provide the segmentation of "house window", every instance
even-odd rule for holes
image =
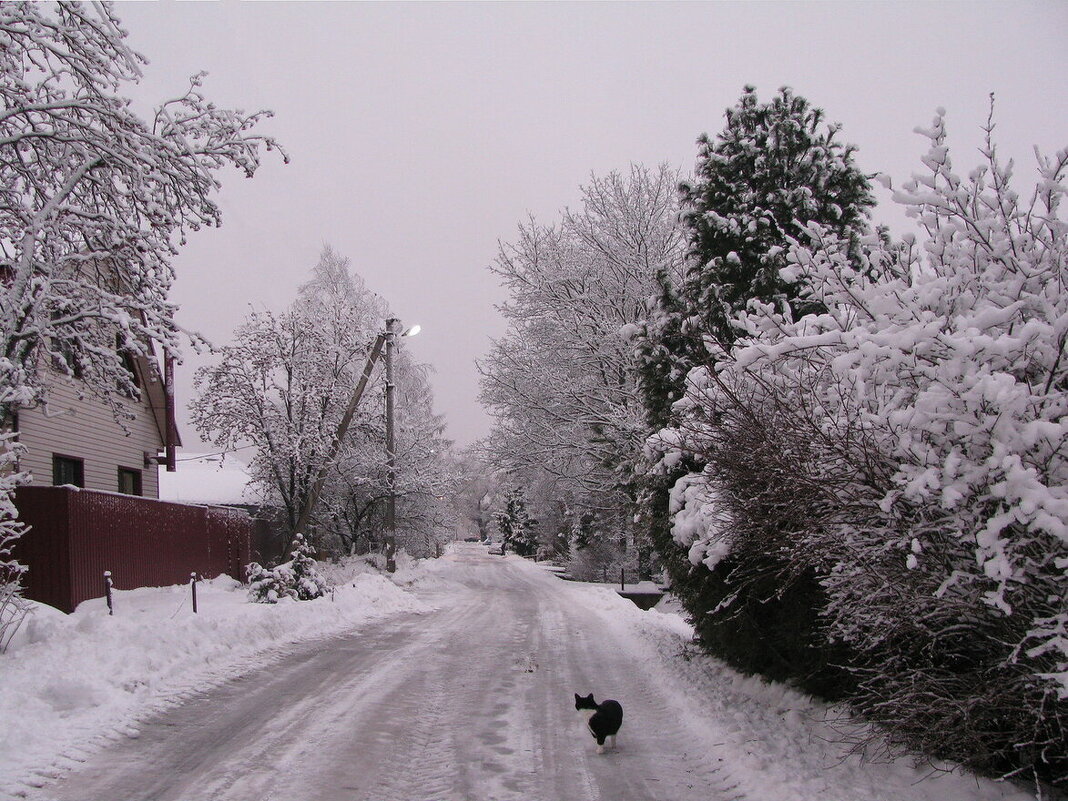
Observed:
[[[120,493],[139,496],[142,495],[142,474],[140,470],[118,467],[118,490]]]
[[[53,455],[53,485],[73,485],[79,487],[84,487],[84,465],[83,460],[59,455]]]
[[[82,364],[84,331],[80,331],[77,324],[63,324],[59,322],[63,316],[60,311],[52,311],[51,318],[54,334],[49,339],[52,364],[53,368],[79,379],[83,378]]]

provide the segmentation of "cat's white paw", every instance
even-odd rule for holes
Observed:
[[[603,754],[605,752],[605,748],[603,746],[599,745],[598,745],[597,749],[597,753],[599,754]]]

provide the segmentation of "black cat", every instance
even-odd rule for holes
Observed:
[[[616,744],[616,736],[621,726],[623,718],[623,712],[621,704],[614,700],[606,700],[598,704],[591,693],[585,697],[575,694],[575,708],[587,717],[587,728],[597,741],[599,754],[604,753],[606,740],[611,739],[610,747],[615,748]]]

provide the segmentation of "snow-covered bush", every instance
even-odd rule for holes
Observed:
[[[246,576],[249,584],[248,595],[250,601],[257,603],[276,603],[283,598],[292,597],[290,591],[291,580],[287,570],[283,570],[281,566],[268,569],[255,561],[246,566]]]
[[[928,131],[927,171],[895,193],[925,234],[894,245],[877,236],[868,240],[859,271],[846,242],[816,225],[808,228],[809,242],[794,247],[782,278],[798,283],[805,301],[824,311],[793,320],[789,308],[754,302],[734,320],[741,334],[731,353],[716,353],[716,368],[691,371],[687,396],[677,407],[684,423],[657,438],[665,467],[687,454],[700,453],[709,466],[701,477],[711,491],[677,491],[676,526],[694,564],[744,557],[750,547],[776,553],[799,572],[813,571],[826,594],[823,638],[847,646],[858,687],[854,701],[869,716],[885,723],[908,745],[990,771],[1024,770],[1063,780],[1068,773],[1068,456],[1064,450],[1068,431],[1068,225],[1060,218],[1068,151],[1038,161],[1039,182],[1026,202],[1011,189],[1012,165],[1000,163],[988,127],[984,165],[962,178],[952,171],[941,111]],[[731,470],[708,457],[729,451],[747,441],[755,482],[745,498],[737,496]],[[759,530],[780,532],[771,542],[746,539]]]
[[[323,596],[328,588],[326,581],[317,569],[315,560],[311,556],[312,550],[301,534],[297,534],[291,560],[271,569],[266,568],[254,562],[247,566],[246,573],[249,583],[249,600],[258,603],[276,603],[284,598],[292,598],[296,600],[311,600]]]

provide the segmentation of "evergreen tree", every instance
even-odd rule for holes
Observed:
[[[497,515],[497,522],[504,544],[520,556],[530,556],[534,554],[538,545],[536,528],[537,522],[530,517],[527,511],[525,498],[522,489],[517,487],[510,492],[507,497],[505,510]]]
[[[255,562],[248,565],[246,570],[249,586],[249,600],[258,603],[276,603],[284,598],[292,598],[298,600],[312,600],[323,596],[328,588],[326,580],[317,569],[315,560],[312,556],[313,550],[302,534],[296,534],[290,561],[271,569],[266,568]]]
[[[694,178],[680,184],[681,217],[689,236],[688,268],[681,283],[665,272],[659,276],[658,302],[638,340],[642,395],[648,426],[655,431],[671,422],[671,404],[683,396],[688,370],[709,361],[708,338],[726,349],[736,338],[728,319],[754,298],[769,302],[791,302],[796,317],[816,309],[798,298],[802,287],[781,280],[791,239],[804,240],[803,227],[815,221],[855,245],[874,203],[868,179],[853,164],[854,148],[837,140],[839,125],[825,123],[823,112],[785,86],[769,103],[760,103],[754,87],[746,86],[737,105],[726,111],[726,126],[715,138],[701,134]]]
[[[600,519],[600,515],[596,511],[586,510],[577,515],[571,526],[569,541],[569,546],[575,550],[585,549],[598,539],[603,523]]]
[[[659,288],[656,305],[637,338],[639,384],[648,430],[657,431],[671,423],[671,404],[682,397],[685,376],[693,365],[696,340],[683,329],[687,313],[670,275],[661,270],[657,277]]]
[[[321,597],[325,594],[327,587],[326,581],[317,569],[312,547],[300,533],[295,536],[296,543],[292,555],[290,566],[293,592],[298,600],[310,600]]]
[[[804,240],[803,227],[816,222],[856,245],[857,233],[866,228],[867,215],[874,202],[868,179],[853,165],[854,147],[837,141],[838,125],[824,123],[824,113],[786,86],[767,104],[759,104],[754,86],[746,86],[738,104],[726,112],[726,126],[716,139],[701,135],[695,179],[681,184],[683,219],[690,232],[692,262],[682,289],[686,312],[698,318],[701,332],[713,335],[724,346],[736,339],[728,319],[754,298],[766,301],[794,300],[795,317],[812,310],[796,304],[797,285],[787,284],[778,274],[786,265],[790,239]]]
[[[868,230],[867,218],[874,201],[868,180],[853,164],[853,148],[838,141],[838,125],[825,123],[824,113],[785,87],[768,103],[759,103],[754,87],[746,86],[737,105],[726,112],[726,127],[714,138],[702,134],[694,178],[680,185],[682,220],[689,233],[689,263],[681,283],[662,277],[658,306],[647,322],[638,345],[646,419],[653,432],[675,422],[672,404],[684,396],[686,377],[692,368],[714,363],[737,339],[730,320],[753,299],[790,308],[794,317],[821,309],[804,298],[804,286],[780,278],[792,241],[806,243],[805,226],[818,222],[850,245],[853,264],[859,264],[859,237]],[[673,535],[669,504],[672,489],[686,474],[701,474],[706,467],[693,453],[661,466],[644,481],[641,526],[647,531],[670,574],[675,591],[699,626],[700,637],[715,653],[745,670],[758,670],[782,679],[793,669],[802,679],[829,657],[811,653],[811,634],[820,600],[814,576],[787,572],[785,563],[775,556],[745,561],[741,571],[737,560],[725,560],[714,571],[694,566]],[[769,635],[781,630],[797,632],[782,654],[769,641]],[[727,618],[719,613],[726,598],[733,598],[735,613]],[[783,535],[770,524],[765,536],[770,543]],[[758,496],[774,489],[770,486],[752,486],[747,491]],[[832,695],[836,688],[808,686]]]

